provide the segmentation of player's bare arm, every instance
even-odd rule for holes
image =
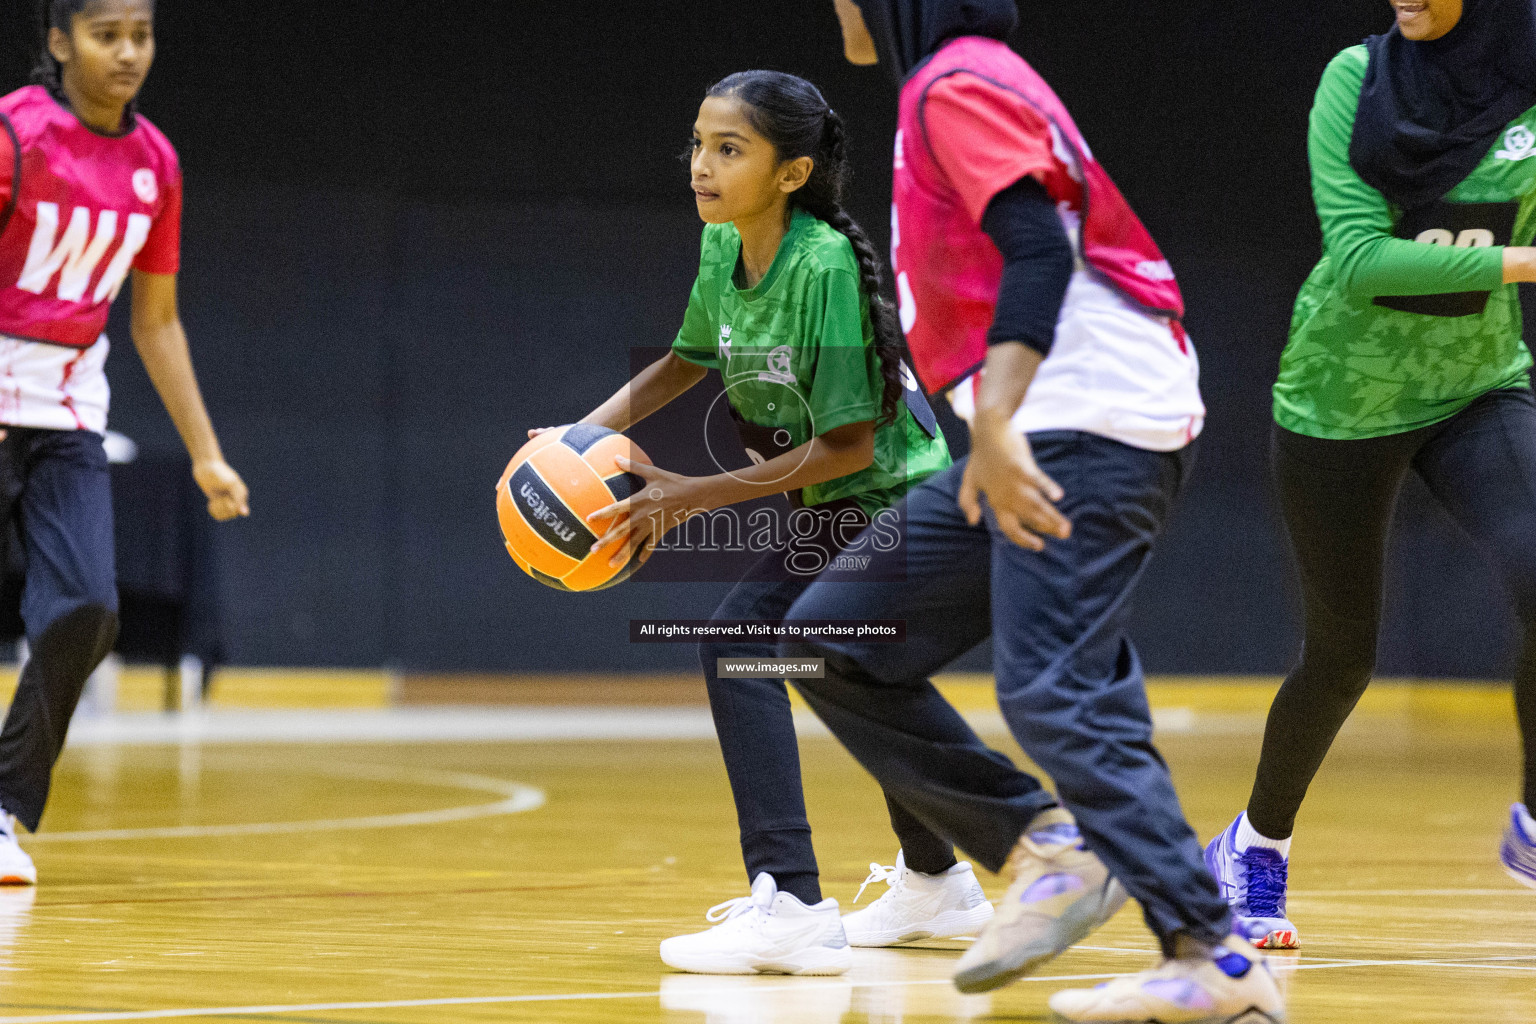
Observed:
[[[210,515],[222,522],[249,515],[248,487],[225,460],[204,403],[192,365],[187,338],[177,308],[176,276],[133,272],[132,315],[132,334],[135,346],[192,459],[194,477],[208,499]]]
[[[622,432],[663,408],[695,385],[708,374],[706,369],[669,352],[644,369],[602,404],[578,421]],[[527,431],[530,439],[555,428],[539,427]]]

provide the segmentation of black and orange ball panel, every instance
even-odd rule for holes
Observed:
[[[634,493],[644,484],[640,477],[620,470],[614,460],[621,455],[637,462],[651,462],[644,452],[624,435],[596,425],[574,424],[546,432],[528,442],[511,460],[498,485],[498,516],[507,547],[515,563],[536,580],[556,589],[579,592],[602,589],[624,581],[639,568],[639,552],[624,566],[614,570],[608,563],[619,545],[613,543],[594,553],[590,550],[598,535],[585,517]]]

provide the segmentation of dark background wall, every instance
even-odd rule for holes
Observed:
[[[677,326],[696,264],[698,225],[678,160],[704,87],[730,71],[765,65],[813,77],[852,126],[859,181],[853,211],[885,244],[895,90],[883,73],[843,63],[830,0],[420,2],[272,0],[253,5],[160,0],[160,58],[141,105],[179,147],[188,179],[182,302],[204,386],[231,460],[253,485],[253,518],[220,531],[231,656],[240,663],[393,665],[425,670],[645,670],[691,665],[690,649],[626,644],[629,617],[707,616],[725,585],[634,583],[594,596],[557,595],[524,578],[506,557],[494,522],[492,485],[528,427],[576,419],[626,379],[632,347],[666,345]],[[1320,248],[1307,188],[1304,122],[1317,79],[1330,54],[1389,23],[1385,2],[1317,0],[1299,13],[1220,0],[1026,2],[1015,45],[1052,82],[1182,275],[1211,414],[1193,487],[1141,593],[1139,639],[1155,671],[1281,672],[1296,648],[1294,584],[1266,480],[1268,394],[1294,294]],[[1415,483],[1400,514],[1381,664],[1385,673],[1476,676],[1508,671],[1514,627],[1487,569]],[[114,425],[154,454],[179,445],[128,343],[121,309],[113,324]],[[32,56],[31,0],[0,1],[0,86],[20,85]]]

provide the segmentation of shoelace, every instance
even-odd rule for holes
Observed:
[[[1004,869],[1009,879],[1016,880],[1024,864],[1031,856],[1042,861],[1053,861],[1055,857],[1070,849],[1082,849],[1081,835],[1076,825],[1069,823],[1057,823],[1023,836],[1010,855]]]
[[[877,863],[871,863],[869,875],[860,886],[853,903],[856,904],[868,886],[884,880],[890,888],[894,889],[898,887],[901,879],[901,872],[894,866],[883,866]]]
[[[1030,841],[1037,846],[1075,844],[1081,846],[1081,832],[1075,824],[1063,822],[1050,825],[1029,834]]]
[[[1284,858],[1277,851],[1255,847],[1244,852],[1241,857],[1245,872],[1248,917],[1277,918],[1284,917],[1284,903],[1287,889],[1288,867]]]
[[[749,912],[754,911],[760,914],[766,914],[770,907],[757,904],[752,895],[730,899],[707,910],[705,917],[709,923],[714,924],[735,918]]]
[[[752,896],[738,897],[721,903],[709,909],[705,916],[707,921],[713,924],[735,917],[749,909],[753,905]]]

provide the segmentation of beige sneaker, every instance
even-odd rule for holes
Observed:
[[[1036,817],[1011,853],[1005,870],[1013,881],[997,907],[996,914],[958,964],[953,983],[964,994],[993,990],[1029,973],[1090,934],[1118,911],[1128,896],[1096,856],[1084,848],[1074,818],[1063,808],[1052,808]]]
[[[1238,937],[1229,937],[1213,957],[1166,960],[1156,969],[1112,981],[1091,989],[1065,990],[1052,996],[1048,1003],[1060,1020],[1074,1024],[1283,1024],[1285,1018],[1284,1002],[1263,955]]]

